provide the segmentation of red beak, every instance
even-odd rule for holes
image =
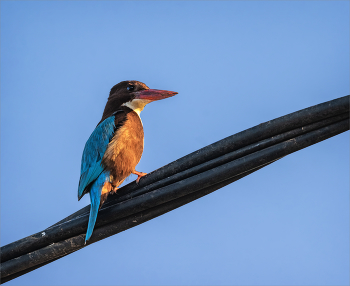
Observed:
[[[174,95],[179,94],[176,92],[164,90],[148,89],[147,90],[143,90],[138,92],[134,92],[136,93],[136,99],[141,99],[150,100],[152,101],[159,100],[174,96]]]

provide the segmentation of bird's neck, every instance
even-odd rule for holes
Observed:
[[[135,99],[129,102],[124,103],[123,106],[125,106],[131,109],[135,112],[140,116],[141,111],[142,111],[147,104],[151,102],[150,100],[139,99]]]
[[[117,99],[108,99],[106,106],[105,106],[101,121],[102,123],[102,121],[110,116],[117,110],[122,106],[122,102],[121,102]]]
[[[122,104],[118,104],[117,102],[108,101],[106,105],[103,113],[102,118],[99,124],[104,120],[112,115],[116,110],[121,109],[126,109],[123,111],[129,110],[128,112],[134,111],[139,117],[141,121],[140,114],[141,112],[147,104],[151,102],[150,100],[136,99],[133,100]]]

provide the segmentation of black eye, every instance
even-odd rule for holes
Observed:
[[[135,87],[133,86],[135,85],[131,85],[127,86],[127,88],[128,91],[133,91]]]

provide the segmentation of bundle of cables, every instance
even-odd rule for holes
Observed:
[[[139,184],[133,182],[119,189],[117,194],[110,196],[99,212],[93,235],[86,245],[84,245],[90,205],[84,208],[46,229],[30,236],[1,247],[1,279],[3,283],[36,269],[93,243],[145,222],[217,190],[254,172],[289,154],[349,130],[349,96],[346,96],[304,109],[264,123],[228,137],[194,152],[150,173],[141,180]]]

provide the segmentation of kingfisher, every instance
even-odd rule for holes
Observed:
[[[144,143],[144,136],[143,125],[140,117],[140,113],[148,103],[173,96],[178,93],[173,91],[151,89],[142,82],[131,80],[133,81],[123,81],[112,87],[101,119],[87,141],[82,155],[80,179],[78,189],[78,201],[88,192],[90,195],[91,206],[87,231],[85,238],[85,244],[90,238],[93,231],[99,210],[109,194],[115,193],[118,189],[119,185],[131,174],[137,174],[136,184],[147,174],[134,169],[139,162],[143,153]]]

